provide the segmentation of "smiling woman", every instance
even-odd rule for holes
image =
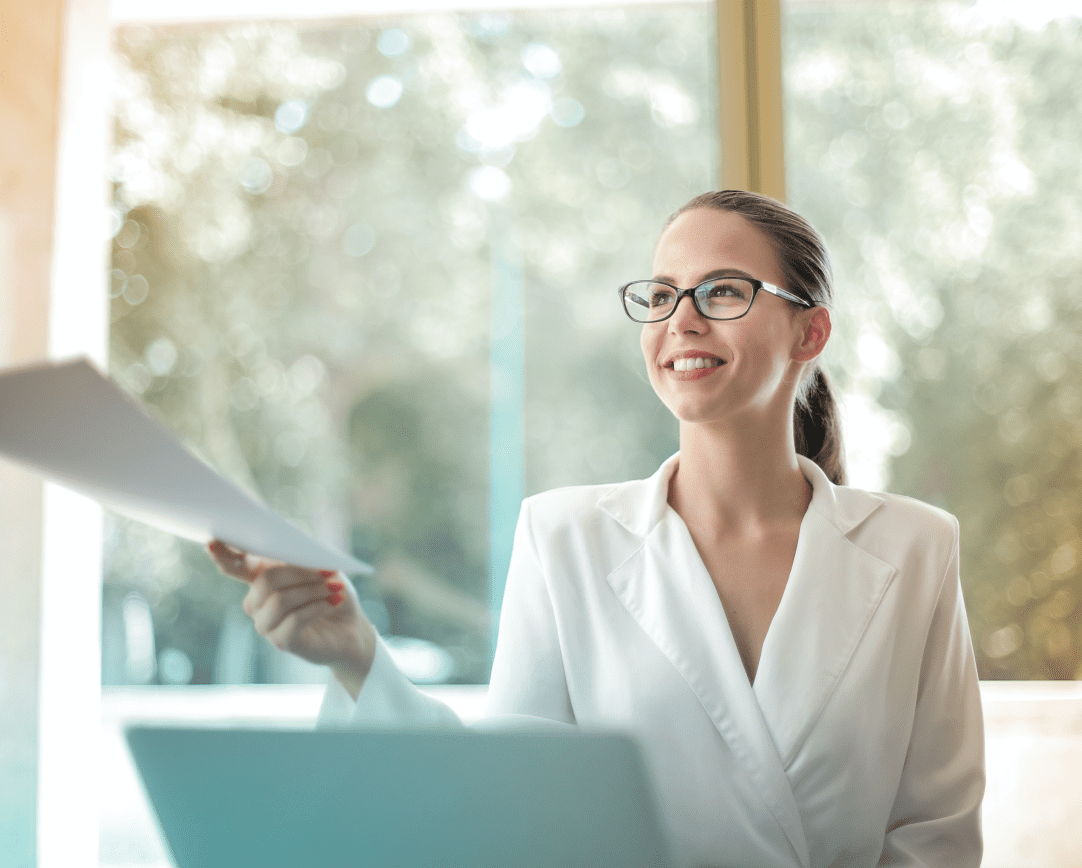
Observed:
[[[723,296],[724,311],[705,312],[697,291],[686,290],[708,330],[711,320],[737,320],[752,316],[756,297],[764,289],[796,311],[805,310],[805,319],[814,320],[822,341],[814,355],[820,353],[831,332],[829,309],[833,299],[832,275],[826,247],[820,235],[803,219],[769,199],[735,190],[698,196],[674,214],[654,253],[656,275],[684,274],[688,279],[708,281],[699,285],[707,297],[716,293],[716,274],[743,275],[746,282],[730,286]],[[836,485],[846,482],[840,426],[835,401],[828,377],[816,361],[799,376],[792,430],[797,451],[816,460]],[[670,308],[646,319],[653,324],[673,316],[669,331],[682,328],[677,313],[681,293],[677,290]],[[703,259],[703,250],[730,263],[726,268],[694,274],[695,268],[709,269],[716,260]],[[649,339],[657,340],[664,334],[651,326],[642,330],[643,353]],[[678,371],[675,358],[669,358],[663,366]],[[677,277],[660,277],[656,280],[676,281]],[[673,237],[677,223],[683,231]],[[694,349],[677,355],[695,355]],[[733,326],[735,336],[742,330]]]
[[[699,286],[717,274],[757,275],[797,297],[796,303],[767,292],[735,318],[711,319],[680,294],[667,318],[642,324],[641,343],[650,383],[679,422],[680,448],[651,478],[624,483],[563,488],[526,498],[519,514],[488,697],[490,716],[629,730],[643,747],[680,859],[690,865],[873,866],[891,862],[977,866],[981,860],[980,806],[984,791],[984,744],[980,694],[959,579],[958,522],[947,513],[913,500],[834,484],[824,469],[841,472],[840,455],[797,453],[794,410],[830,335],[830,314],[818,300],[831,298],[825,250],[813,229],[781,204],[755,194],[727,192],[695,200],[675,214],[654,249],[657,280]],[[281,648],[331,666],[332,674],[320,720],[334,726],[455,725],[452,709],[422,694],[403,677],[348,586],[332,576],[278,564],[251,562],[238,574],[232,552],[211,550],[222,570],[249,583],[244,606],[259,630]],[[806,243],[801,248],[761,225],[781,224]],[[799,276],[815,273],[822,282],[808,286]]]

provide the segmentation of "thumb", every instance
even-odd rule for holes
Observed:
[[[262,570],[263,565],[259,563],[253,563],[245,552],[230,546],[219,540],[212,540],[207,546],[208,552],[219,570],[230,577],[249,583],[255,579]]]

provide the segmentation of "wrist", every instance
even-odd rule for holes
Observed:
[[[362,631],[362,640],[356,654],[349,660],[339,662],[330,666],[332,674],[344,687],[354,700],[358,698],[373,664],[376,651],[376,638],[375,631],[369,627],[369,631]]]
[[[333,675],[350,695],[354,701],[356,701],[362,689],[368,672],[361,674],[354,670],[339,666],[332,666],[331,669]]]

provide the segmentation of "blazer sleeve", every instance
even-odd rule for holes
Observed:
[[[550,590],[542,564],[533,522],[533,510],[530,499],[523,502],[516,528],[510,564],[500,617],[498,639],[491,675],[488,699],[488,716],[493,717],[520,717],[573,724],[575,719],[570,699],[559,638],[559,632]]]
[[[985,787],[983,716],[976,667],[959,575],[958,523],[955,519],[953,549],[939,592],[923,654],[913,727],[899,787],[890,817],[879,865],[978,868],[983,850],[980,820],[980,807]]]
[[[517,525],[501,614],[499,634],[488,694],[487,728],[527,727],[575,723],[565,679],[554,613],[532,532],[529,501],[524,501]],[[408,726],[462,726],[461,721],[449,707],[419,690],[394,664],[386,645],[379,639],[372,667],[356,700],[331,676],[316,723],[321,727],[382,728]]]

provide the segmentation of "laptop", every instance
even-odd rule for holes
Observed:
[[[638,746],[629,735],[575,730],[547,731],[398,730],[388,731],[222,729],[130,726],[125,735],[177,868],[368,868],[672,868],[676,865]]]

